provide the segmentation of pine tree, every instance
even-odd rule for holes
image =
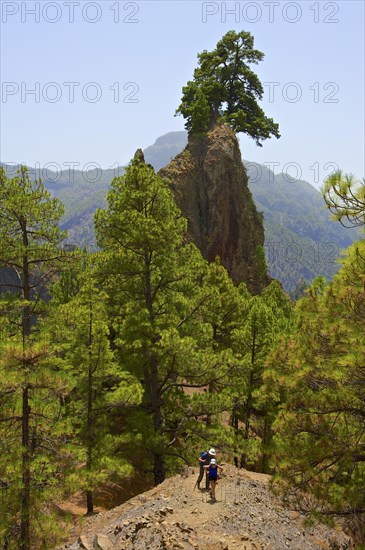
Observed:
[[[66,235],[57,227],[63,210],[59,201],[51,198],[41,181],[31,181],[25,167],[22,167],[15,178],[8,179],[0,167],[0,237],[2,244],[0,252],[0,267],[8,270],[12,282],[6,285],[9,292],[1,297],[2,310],[6,315],[6,323],[2,324],[3,334],[0,343],[0,392],[1,408],[0,437],[2,449],[0,461],[0,478],[4,487],[1,520],[1,536],[8,546],[15,545],[23,550],[29,550],[36,534],[42,510],[37,508],[37,503],[44,501],[47,490],[56,485],[58,468],[56,458],[62,446],[57,435],[57,425],[59,414],[59,398],[64,391],[65,383],[55,370],[51,347],[38,328],[38,321],[45,313],[45,299],[49,284],[55,274],[68,259],[61,246]]]
[[[63,370],[67,373],[69,380],[69,392],[64,401],[65,415],[70,425],[73,436],[73,450],[75,466],[69,473],[66,480],[68,486],[85,490],[87,513],[92,514],[94,510],[93,492],[100,484],[113,476],[123,477],[131,471],[130,466],[117,448],[123,441],[123,434],[118,431],[113,433],[112,419],[114,414],[140,402],[142,393],[140,383],[118,364],[110,345],[105,293],[97,286],[91,262],[95,262],[95,255],[87,257],[84,255],[82,263],[84,269],[76,277],[72,286],[80,289],[70,299],[69,276],[67,272],[56,285],[56,297],[52,302],[52,314],[48,321],[59,356],[63,362]]]
[[[239,442],[239,426],[240,420],[238,412],[243,389],[242,387],[245,376],[245,366],[235,344],[238,331],[242,328],[247,316],[248,306],[251,297],[244,282],[237,288],[229,276],[226,270],[217,260],[209,265],[207,273],[203,281],[202,289],[207,298],[203,305],[201,314],[203,322],[209,327],[209,340],[206,345],[211,347],[211,352],[214,359],[214,368],[208,381],[208,391],[211,399],[218,395],[226,415],[230,411],[230,430],[224,427],[224,418],[211,415],[207,416],[207,428],[211,429],[215,425],[215,441],[222,444],[233,453],[236,466],[238,462],[237,455],[241,446]]]
[[[288,331],[291,323],[292,309],[288,298],[280,285],[277,281],[273,281],[259,296],[251,296],[247,304],[246,315],[236,333],[234,348],[239,352],[241,359],[241,367],[235,386],[238,391],[236,399],[236,426],[240,420],[244,427],[236,432],[244,439],[241,447],[243,451],[240,463],[241,467],[256,464],[259,469],[267,470],[267,449],[271,438],[270,434],[273,418],[263,385],[263,379],[267,366],[267,359],[272,349],[281,335]],[[257,464],[261,458],[261,465]]]
[[[181,103],[175,114],[182,114],[186,121],[185,127],[191,133],[206,131],[215,121],[223,121],[227,123],[237,132],[242,132],[253,138],[260,147],[262,141],[273,136],[280,138],[278,125],[272,119],[267,117],[257,101],[263,98],[263,87],[258,77],[250,67],[251,64],[256,64],[263,59],[264,54],[254,48],[254,37],[248,32],[242,32],[228,31],[217,44],[215,49],[209,52],[205,50],[198,55],[199,65],[194,71],[193,80],[188,82],[183,88],[183,94]]]
[[[327,206],[333,215],[333,218],[339,221],[342,225],[352,227],[354,226],[365,227],[365,179],[359,181],[352,175],[345,175],[340,169],[326,179],[322,190],[323,196]]]
[[[287,353],[283,350],[274,357],[273,367],[276,372],[270,382],[276,385],[276,394],[284,394],[286,400],[275,423],[275,459],[278,470],[278,480],[282,480],[293,496],[298,499],[301,507],[328,515],[335,514],[348,515],[363,513],[365,502],[363,490],[365,478],[364,388],[365,384],[364,372],[365,348],[364,342],[365,324],[365,241],[361,240],[349,248],[340,270],[331,284],[326,285],[324,280],[315,281],[297,307],[298,327],[289,342]],[[316,498],[312,501],[297,490],[305,489],[306,495],[311,494]]]
[[[207,425],[219,425],[220,429],[216,431],[216,439],[224,442],[226,448],[233,450],[235,465],[240,466],[256,464],[259,469],[268,469],[268,450],[271,440],[271,425],[273,421],[273,412],[263,386],[263,375],[265,371],[267,357],[280,335],[287,332],[291,324],[292,308],[290,301],[279,283],[274,280],[263,292],[260,296],[251,296],[244,283],[236,287],[224,268],[217,261],[210,264],[206,275],[203,280],[202,291],[207,297],[200,314],[204,323],[210,328],[210,347],[214,364],[214,370],[208,379],[207,390],[211,396],[219,395],[221,406],[230,412],[230,430],[224,428],[225,419],[214,414],[207,416]]]
[[[185,242],[187,223],[176,206],[169,184],[156,175],[151,167],[144,164],[141,152],[136,156],[123,177],[114,179],[108,198],[108,210],[99,210],[96,215],[96,230],[98,243],[102,250],[100,268],[102,285],[108,296],[108,306],[114,334],[113,345],[117,348],[118,360],[142,382],[144,391],[142,404],[129,419],[131,430],[136,430],[142,439],[140,444],[135,443],[135,453],[145,457],[145,470],[152,470],[155,484],[163,482],[168,468],[176,470],[176,458],[184,459],[184,443],[181,433],[187,434],[187,429],[205,414],[204,407],[197,394],[189,395],[185,388],[203,388],[205,383],[201,370],[205,371],[204,343],[208,337],[204,325],[198,321],[198,312],[204,300],[200,293],[200,280],[207,266],[195,246]]]

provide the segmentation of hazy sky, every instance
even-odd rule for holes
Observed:
[[[180,100],[182,86],[192,77],[198,51],[214,48],[218,40],[230,29],[251,31],[255,38],[255,47],[265,53],[264,60],[255,69],[264,85],[265,97],[262,105],[267,115],[279,123],[282,138],[265,141],[261,149],[246,135],[240,134],[241,147],[245,160],[267,163],[276,173],[285,170],[318,186],[336,165],[360,177],[364,176],[364,1],[237,2],[161,1],[15,1],[1,0],[1,29],[1,161],[20,162],[45,167],[55,163],[64,169],[72,163],[79,169],[100,165],[103,169],[128,162],[138,147],[145,148],[166,132],[184,129],[183,117],[173,117]]]

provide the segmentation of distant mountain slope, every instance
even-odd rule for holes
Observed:
[[[323,201],[321,193],[307,182],[293,179],[286,174],[273,174],[267,167],[245,160],[245,164],[249,178],[249,186],[258,210],[264,214],[265,245],[268,268],[270,274],[281,281],[286,291],[293,291],[301,280],[309,282],[319,275],[331,279],[338,269],[337,260],[341,251],[359,237],[359,231],[354,229],[345,229],[337,222],[332,221]],[[96,209],[105,206],[106,193],[113,178],[123,173],[124,167],[115,169],[87,172],[75,171],[70,174],[67,170],[56,175],[50,171],[41,174],[36,170],[32,170],[33,178],[41,175],[47,188],[65,204],[65,214],[62,220],[62,226],[69,231],[69,240],[81,246],[88,246],[92,248],[96,247],[93,225],[93,215]],[[183,150],[187,142],[187,134],[183,131],[168,133],[158,138],[155,143],[144,150],[146,162],[152,164],[156,171],[168,164],[172,158]],[[5,167],[10,175],[14,175],[14,167]]]
[[[144,151],[145,161],[153,166],[156,172],[170,163],[171,160],[184,149],[187,144],[188,139],[187,136],[187,132],[182,131],[168,133],[158,138],[157,139],[154,144],[148,147]]]
[[[93,218],[95,210],[106,206],[106,194],[114,177],[124,173],[124,167],[119,167],[114,169],[102,170],[92,170],[85,172],[78,170],[67,170],[57,173],[50,170],[44,170],[29,168],[29,172],[32,178],[42,179],[47,189],[55,196],[61,200],[65,207],[65,214],[61,220],[61,227],[68,230],[69,241],[80,246],[87,246],[94,249],[96,246],[93,223]],[[8,166],[3,164],[9,177],[13,177],[16,172],[17,166]]]
[[[244,160],[249,178],[249,186],[258,210],[264,214],[265,246],[269,273],[275,278],[279,279],[288,291],[294,291],[297,285],[304,281],[309,282],[321,274],[330,280],[338,269],[338,260],[341,249],[345,248],[360,236],[356,229],[346,229],[331,219],[320,192],[307,182],[291,178],[286,174],[281,173],[276,175],[265,166]],[[157,170],[169,162],[169,154],[173,150],[179,153],[187,143],[187,132],[172,132],[156,140],[155,144],[145,150],[145,159]]]
[[[263,212],[265,231],[265,246],[268,266],[270,274],[281,281],[288,291],[293,291],[299,281],[303,279],[309,282],[321,274],[330,280],[338,269],[338,259],[342,250],[348,246],[359,237],[359,231],[355,229],[345,229],[341,224],[330,219],[330,214],[324,203],[321,193],[307,182],[293,179],[286,174],[275,175],[264,166],[253,163],[246,163],[249,176],[249,185],[258,210]]]

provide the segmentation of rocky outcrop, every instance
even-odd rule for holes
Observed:
[[[158,174],[170,180],[177,204],[188,221],[188,233],[208,261],[213,261],[218,256],[232,278],[237,283],[245,281],[253,292],[259,292],[268,282],[263,252],[264,236],[262,217],[257,211],[249,189],[246,170],[243,164],[238,142],[234,131],[225,124],[216,124],[206,135],[200,136],[191,135],[185,149],[171,161],[169,165],[161,170]]]
[[[193,550],[350,550],[354,548],[353,542],[337,525],[334,530],[319,524],[312,526],[305,525],[301,514],[284,506],[270,490],[270,476],[237,469],[227,465],[218,483],[216,494],[218,500],[213,503],[207,492],[198,490],[194,487],[198,471],[188,468],[183,475],[170,478],[157,487],[128,501],[117,508],[90,518],[83,523],[81,532],[74,531],[74,535],[62,550]]]

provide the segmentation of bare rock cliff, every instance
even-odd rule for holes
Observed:
[[[245,281],[253,292],[257,293],[269,282],[263,254],[264,234],[262,217],[257,211],[248,186],[248,179],[235,133],[226,124],[220,124],[213,127],[205,136],[190,136],[186,148],[170,162],[168,166],[160,170],[159,174],[171,181],[176,201],[183,214],[188,220],[188,230],[191,238],[208,261],[214,261],[218,255],[232,278],[237,283]]]

